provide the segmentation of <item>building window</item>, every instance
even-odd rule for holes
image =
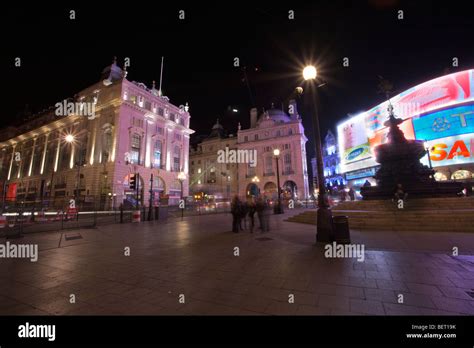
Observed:
[[[164,109],[162,108],[158,108],[158,115],[163,116],[164,116]]]
[[[176,133],[175,136],[175,140],[180,141],[181,141],[181,135]]]
[[[173,171],[177,172],[180,171],[180,148],[179,146],[175,146],[174,149],[174,154],[173,167]]]
[[[198,168],[198,174],[200,174],[202,170],[200,169],[202,168]]]
[[[281,132],[279,129],[276,133],[276,136],[279,137],[281,136]]]
[[[292,135],[293,133],[293,131],[291,127],[288,131],[288,135]]]
[[[259,139],[258,134],[255,134],[254,137],[255,140],[257,141]]]
[[[290,144],[284,144],[284,149],[286,150],[290,149]]]
[[[60,170],[69,168],[70,163],[70,159],[72,147],[72,145],[68,143],[61,145],[61,147],[59,157],[58,169]]]
[[[141,143],[141,137],[139,134],[135,133],[132,135],[131,144],[131,151],[130,155],[132,163],[139,164],[140,164]]]
[[[161,141],[162,140],[156,140],[154,145],[153,162],[153,166],[156,168],[160,168],[161,164],[162,143]]]
[[[273,171],[273,161],[272,156],[267,156],[265,159],[265,173],[268,174],[272,173]]]
[[[162,127],[156,126],[156,133],[161,134],[159,135],[163,135],[164,133],[164,128]]]
[[[194,165],[194,161],[191,161],[191,165]]]
[[[286,153],[284,156],[284,164],[285,172],[291,172],[292,168],[291,163],[291,153]]]
[[[53,140],[52,140],[48,142],[48,143],[45,160],[44,164],[43,173],[50,172],[54,171],[55,158],[57,145],[57,141]]]
[[[244,136],[244,142],[248,142],[248,136]]]
[[[247,176],[250,177],[254,177],[256,174],[255,167],[250,165],[251,164],[248,164],[247,169]]]
[[[209,176],[208,183],[216,183],[216,174],[215,169],[216,168],[212,167],[211,166]]]
[[[112,134],[110,129],[109,129],[104,132],[103,137],[103,152],[102,161],[103,163],[108,161],[112,148]],[[87,146],[87,139],[82,145],[82,152]],[[85,156],[84,151],[81,155],[81,160],[85,162]]]

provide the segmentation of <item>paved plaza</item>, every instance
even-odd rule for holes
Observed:
[[[474,233],[351,231],[352,242],[365,245],[365,259],[361,263],[355,258],[325,258],[324,245],[315,245],[315,226],[283,221],[295,212],[271,217],[271,231],[266,233],[244,231],[237,234],[231,232],[231,214],[207,215],[133,224],[114,224],[91,229],[29,234],[14,243],[39,244],[38,262],[22,259],[0,259],[0,314],[9,315],[252,315],[474,315],[474,246]],[[458,247],[460,257],[452,256],[453,247]]]

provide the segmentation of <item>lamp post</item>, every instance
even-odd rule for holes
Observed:
[[[424,143],[425,143],[425,147],[426,153],[428,157],[428,160],[430,169],[433,169],[432,164],[430,153],[430,148],[431,147],[427,146],[427,140],[425,140]]]
[[[78,204],[79,198],[79,193],[80,171],[82,152],[82,148],[79,148],[78,154],[77,167],[76,187],[75,188],[75,203]],[[65,141],[71,145],[76,142],[76,138],[73,134],[69,134],[65,136]]]
[[[278,202],[274,212],[276,213],[274,214],[283,214],[283,209],[281,203],[281,194],[280,183],[279,164],[280,150],[278,149],[274,149],[273,152],[276,161],[277,179],[277,186]]]
[[[314,132],[313,136],[315,144],[317,168],[317,173],[319,193],[318,198],[317,221],[317,226],[316,241],[326,243],[331,242],[333,233],[332,211],[329,206],[326,189],[324,183],[324,178],[322,152],[320,128],[316,102],[316,88],[319,87],[316,83],[317,72],[315,67],[311,65],[304,67],[303,76],[306,81],[308,81],[313,105],[313,115],[312,120]]]
[[[150,182],[149,201],[149,206],[148,217],[148,221],[151,221],[152,219],[152,208],[154,199],[153,194],[153,180],[154,180],[153,176],[153,172],[151,172],[150,177]],[[152,168],[153,171],[153,165],[151,168]]]
[[[183,219],[184,213],[184,208],[183,193],[183,183],[186,178],[186,174],[184,172],[180,172],[178,175],[178,179],[180,183],[181,191],[181,199],[180,204],[182,201],[183,207],[183,208],[181,208],[182,213],[181,215],[181,219]]]

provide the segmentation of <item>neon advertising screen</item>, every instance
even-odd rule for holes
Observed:
[[[473,147],[468,135],[474,135],[474,105],[470,103],[474,98],[474,70],[472,69],[437,78],[421,84],[401,93],[390,100],[393,106],[396,116],[405,120],[400,126],[407,139],[414,139],[427,141],[427,145],[433,147],[438,139],[443,139],[444,143],[439,143],[455,149],[459,145],[461,154],[466,154],[463,147],[455,141],[465,142],[466,148]],[[337,126],[338,142],[341,159],[341,171],[345,173],[366,168],[377,166],[374,155],[374,148],[380,144],[385,143],[388,129],[382,124],[388,119],[388,100],[374,108],[350,118]],[[433,166],[448,165],[449,152],[443,160],[433,161]],[[474,162],[471,149],[470,151],[471,156],[455,159],[464,163]]]

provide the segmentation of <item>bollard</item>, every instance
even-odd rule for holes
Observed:
[[[350,244],[351,240],[350,237],[350,233],[348,217],[346,216],[334,216],[333,219],[333,223],[334,239],[336,243],[343,244]]]
[[[141,221],[141,211],[139,210],[135,210],[134,212],[133,210],[132,221],[132,222],[137,223]]]

